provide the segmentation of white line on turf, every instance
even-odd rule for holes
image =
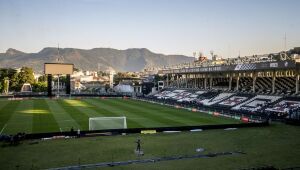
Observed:
[[[75,121],[73,120],[60,120],[56,122],[64,122],[71,121]]]
[[[6,127],[8,125],[6,124],[5,124],[2,129],[0,133],[0,136]]]

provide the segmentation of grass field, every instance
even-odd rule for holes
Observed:
[[[195,149],[201,147],[205,149],[204,153],[214,152],[233,151],[241,150],[247,154],[242,155],[222,156],[214,158],[202,158],[161,162],[142,164],[135,164],[123,166],[103,168],[108,169],[139,170],[146,169],[180,170],[183,169],[189,170],[206,169],[218,170],[231,169],[239,169],[271,165],[277,168],[300,167],[300,127],[292,126],[281,124],[273,124],[269,127],[251,128],[244,128],[231,131],[217,130],[208,130],[200,132],[187,132],[168,134],[163,133],[148,135],[135,134],[123,136],[110,136],[92,137],[76,139],[61,139],[45,141],[38,140],[36,144],[29,144],[33,141],[24,141],[20,146],[10,146],[2,143],[0,149],[0,169],[18,169],[17,166],[21,169],[42,169],[74,165],[100,162],[122,161],[134,159],[138,159],[134,152],[136,138],[141,136],[142,142],[142,148],[145,154],[141,159],[156,157],[162,157],[172,155],[183,155],[196,154]]]
[[[196,154],[196,148],[205,148],[204,154],[208,153],[232,151],[242,151],[247,154],[224,156],[213,158],[201,158],[131,165],[103,168],[108,169],[138,170],[143,169],[162,169],[167,170],[186,169],[190,170],[197,169],[239,169],[271,165],[278,168],[300,167],[300,127],[274,123],[270,127],[250,128],[244,128],[231,131],[217,130],[207,130],[200,132],[185,132],[169,134],[163,133],[148,135],[134,134],[123,136],[105,136],[74,139],[61,139],[45,141],[39,140],[27,140],[16,146],[11,146],[5,143],[0,143],[0,169],[42,169],[59,167],[82,164],[140,159],[181,155],[191,155]],[[236,120],[212,116],[207,114],[180,109],[128,99],[109,99],[87,98],[82,100],[70,99],[62,99],[58,100],[40,99],[17,101],[0,100],[0,128],[5,127],[3,133],[8,134],[19,132],[33,133],[59,131],[61,129],[69,131],[71,127],[88,130],[88,117],[115,116],[126,116],[128,128],[141,127],[151,127],[197,125],[236,123],[241,123]],[[137,158],[133,151],[137,137],[142,138],[142,148],[146,154],[141,158]]]
[[[69,131],[72,127],[75,129],[88,130],[88,119],[92,117],[127,116],[127,128],[144,127],[157,127],[176,126],[199,125],[216,124],[239,123],[239,121],[227,118],[215,117],[207,114],[180,109],[173,108],[161,105],[128,99],[109,99],[87,98],[82,100],[72,99],[62,99],[58,100],[42,99],[37,99],[17,101],[0,100],[0,132],[4,127],[3,134],[13,134],[18,132],[35,133],[65,131]]]

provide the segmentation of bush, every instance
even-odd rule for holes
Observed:
[[[32,85],[33,92],[43,92],[47,91],[47,82],[37,82]]]

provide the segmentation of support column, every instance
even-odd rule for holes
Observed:
[[[297,71],[296,76],[296,95],[299,91],[299,75]]]
[[[186,74],[185,77],[185,88],[188,88],[188,74]]]
[[[192,88],[196,88],[197,86],[197,79],[195,74],[193,75],[194,81],[194,87]]]
[[[168,87],[169,85],[169,74],[167,74],[166,86]]]
[[[49,74],[47,76],[47,82],[48,88],[47,86],[48,92],[48,97],[51,97],[52,95],[52,76],[53,75]]]
[[[183,75],[181,75],[180,79],[178,75],[178,80],[179,84],[178,82],[179,86],[178,84],[179,88],[182,88],[184,85],[184,79]]]
[[[177,88],[179,88],[179,75],[177,73],[176,78]]]
[[[273,72],[272,79],[272,93],[275,93],[275,83],[276,77],[275,76],[275,72]]]
[[[70,95],[71,93],[71,81],[70,74],[67,74],[66,77],[66,85],[65,83],[66,87],[66,94]]]
[[[195,88],[198,88],[198,77],[195,73],[194,77],[195,75]]]
[[[239,88],[239,81],[240,77],[238,75],[236,83],[236,89],[238,92]]]
[[[210,77],[209,84],[209,88],[212,89],[213,77]]]
[[[230,74],[229,83],[229,90],[233,89],[232,88],[232,76]]]
[[[204,82],[204,89],[207,89],[207,77],[205,77]]]
[[[173,77],[173,86],[177,87],[177,80],[176,82],[177,78],[176,80],[176,74],[174,74]]]

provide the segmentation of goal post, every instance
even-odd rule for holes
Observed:
[[[122,117],[95,117],[89,118],[89,130],[97,130],[114,129],[127,129],[127,124],[126,117],[124,116]]]

